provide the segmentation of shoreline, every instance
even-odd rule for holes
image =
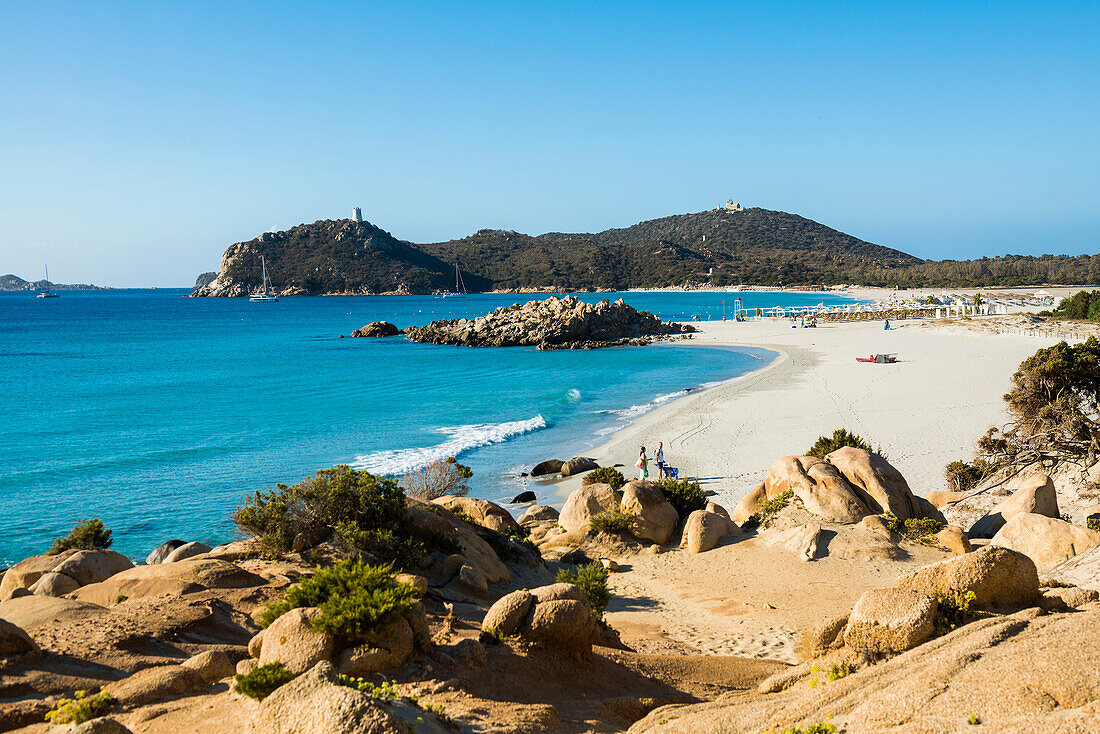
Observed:
[[[949,460],[972,458],[975,443],[989,426],[1007,421],[1002,397],[1018,364],[1039,349],[1058,341],[1047,336],[985,333],[964,334],[920,320],[907,321],[885,333],[880,322],[830,323],[811,329],[792,329],[786,319],[767,322],[697,322],[700,331],[688,345],[764,349],[778,355],[762,368],[656,406],[583,453],[603,465],[623,464],[621,471],[630,479],[639,445],[645,445],[650,456],[661,440],[669,463],[680,468],[680,477],[698,477],[704,489],[715,492],[714,500],[730,509],[759,482],[775,459],[805,452],[817,437],[844,426],[883,451],[920,497],[947,487],[942,472]],[[580,482],[579,476],[541,484],[553,505],[559,507]],[[901,360],[895,365],[862,365],[853,358],[871,352],[899,352]]]

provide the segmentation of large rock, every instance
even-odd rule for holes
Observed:
[[[36,594],[57,597],[63,596],[72,592],[80,588],[80,584],[69,576],[51,571],[44,574],[30,587],[31,593]]]
[[[594,516],[615,508],[620,503],[613,490],[606,484],[594,483],[582,487],[572,492],[567,499],[558,518],[558,523],[568,532],[584,532],[589,529],[591,520]]]
[[[633,516],[631,531],[638,539],[650,541],[659,545],[664,545],[672,539],[679,523],[679,516],[675,509],[667,500],[659,488],[651,482],[639,480],[632,480],[623,486],[619,510]]]
[[[945,491],[933,491],[924,496],[935,508],[942,508],[964,498],[967,492]]]
[[[585,601],[579,589],[571,584],[558,583],[536,588],[530,591],[522,590],[505,596],[489,609],[482,626],[483,631],[502,636],[518,635],[526,641],[552,647],[582,651],[588,650],[596,638],[598,629],[591,609]]]
[[[175,549],[164,558],[163,563],[173,563],[177,562],[208,553],[213,549],[209,546],[198,541],[185,544]]]
[[[114,551],[102,550],[80,550],[74,553],[52,569],[53,572],[66,575],[74,580],[81,586],[101,582],[121,572],[134,567],[132,562],[125,556]]]
[[[78,725],[72,725],[67,734],[133,734],[132,730],[128,728],[116,719],[109,716],[96,718]]]
[[[186,541],[176,539],[172,539],[162,544],[149,553],[146,559],[146,565],[153,565],[163,562],[165,558],[175,550],[181,546],[186,545]]]
[[[340,653],[337,668],[340,673],[360,677],[371,676],[382,671],[402,667],[413,652],[414,644],[413,632],[408,622],[403,617],[389,626],[385,631],[358,645],[344,650]]]
[[[38,646],[24,630],[16,625],[0,617],[0,658],[38,651]]]
[[[492,605],[487,612],[482,622],[482,629],[493,634],[503,636],[511,636],[519,630],[535,601],[535,597],[527,589],[521,589],[503,596]]]
[[[1035,563],[1027,555],[999,546],[988,546],[977,551],[931,564],[901,576],[896,583],[896,587],[911,589],[933,596],[940,592],[962,595],[972,591],[975,595],[972,606],[979,609],[1018,608],[1034,604],[1039,594],[1039,579]]]
[[[16,563],[5,572],[0,580],[0,601],[4,601],[10,598],[13,591],[20,588],[29,589],[44,574],[52,570],[77,551],[70,550],[56,555],[47,555],[33,556]]]
[[[472,517],[480,525],[500,533],[519,532],[520,526],[508,511],[496,504],[486,500],[455,496],[446,496],[431,500],[433,504],[439,505],[453,512],[462,512]]]
[[[275,620],[265,631],[259,660],[260,666],[281,661],[288,670],[300,674],[311,668],[319,662],[332,660],[335,640],[329,635],[313,631],[311,621],[322,614],[318,608],[296,608],[288,611]]]
[[[639,312],[620,299],[612,303],[605,299],[595,304],[589,304],[571,296],[542,299],[500,308],[475,320],[465,319],[442,320],[406,330],[411,341],[468,346],[522,346],[588,348],[624,343],[653,336],[693,332],[695,327],[684,324],[666,323],[645,311]]]
[[[529,474],[533,477],[536,477],[552,475],[560,473],[564,462],[556,459],[551,459],[539,463],[534,466]]]
[[[453,517],[445,517],[428,510],[429,504],[416,499],[407,497],[406,502],[409,507],[409,514],[414,530],[422,535],[440,534],[453,539],[459,544],[460,550],[461,562],[454,567],[447,579],[454,575],[464,563],[470,564],[480,572],[488,584],[493,584],[511,579],[511,572],[490,545],[478,535],[476,531],[465,522]]]
[[[1060,517],[1055,487],[1050,475],[1035,472],[1019,477],[1010,486],[1012,494],[993,509],[974,523],[966,533],[971,538],[991,538],[1015,515],[1021,513],[1032,513],[1054,518]]]
[[[952,525],[947,525],[934,535],[935,542],[943,548],[957,555],[962,555],[971,552],[972,546],[967,536],[958,526]]]
[[[765,482],[761,482],[749,492],[746,496],[741,499],[735,507],[731,520],[740,525],[749,521],[751,517],[757,513],[768,499]]]
[[[28,595],[0,602],[0,617],[33,634],[41,627],[54,629],[83,624],[94,625],[102,624],[109,612],[105,607],[63,597],[53,597],[42,595]]]
[[[843,447],[827,455],[826,459],[855,487],[860,491],[859,496],[875,515],[888,511],[903,520],[925,516],[903,476],[886,459],[875,453],[852,447]]]
[[[573,476],[597,469],[599,466],[597,462],[591,458],[578,456],[570,459],[562,464],[560,472],[565,477]]]
[[[820,525],[815,523],[809,523],[783,530],[776,529],[767,533],[763,536],[764,545],[783,549],[792,553],[803,560],[810,561],[816,557],[822,534],[822,529]]]
[[[208,589],[226,589],[247,588],[264,585],[268,582],[263,578],[249,572],[230,562],[203,557],[169,563],[139,566],[120,572],[102,582],[82,587],[73,594],[75,598],[105,606],[113,605],[119,595],[134,599],[168,594],[178,596]]]
[[[522,526],[531,523],[547,522],[554,523],[558,521],[560,513],[552,507],[543,505],[532,505],[519,517],[518,521]]]
[[[856,491],[835,466],[824,460],[807,456],[779,458],[770,467],[764,482],[764,494],[768,501],[790,490],[801,502],[807,511],[829,522],[846,523],[856,522],[866,515],[874,514],[860,498]]]
[[[277,689],[260,703],[251,727],[252,734],[406,734],[412,728],[386,711],[381,704],[356,690],[346,686],[337,685],[337,673],[331,664],[323,662]],[[417,731],[427,731],[422,727],[417,727]]]
[[[923,593],[907,589],[887,588],[867,590],[860,598],[850,613],[844,634],[845,644],[857,650],[898,653],[913,648],[927,640],[933,635],[937,604],[935,599]]]
[[[351,337],[371,337],[373,338],[395,336],[402,332],[392,323],[384,321],[377,321],[369,323],[362,327],[351,332]]]
[[[116,698],[122,706],[135,707],[157,702],[173,697],[190,695],[205,692],[207,684],[198,672],[190,668],[177,665],[168,665],[141,670],[122,680],[107,685],[104,690]]]
[[[713,549],[730,531],[731,522],[726,518],[718,514],[704,510],[696,510],[689,514],[684,527],[681,544],[689,553],[700,553]]]
[[[1025,554],[1041,569],[1048,569],[1061,562],[1067,560],[1100,543],[1100,533],[1055,518],[1033,513],[1023,512],[1014,514],[989,543],[994,546],[1002,546]]]
[[[195,671],[206,683],[212,684],[233,676],[235,671],[235,666],[227,654],[221,650],[208,650],[192,657],[181,663],[182,667]]]

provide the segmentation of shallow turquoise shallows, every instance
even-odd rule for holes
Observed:
[[[736,377],[763,364],[749,351],[681,346],[542,352],[527,348],[477,349],[407,343],[403,338],[339,339],[367,322],[384,319],[403,327],[441,318],[479,315],[530,296],[482,295],[459,299],[427,297],[287,298],[275,303],[252,303],[245,299],[190,299],[180,290],[121,290],[62,293],[59,299],[35,299],[32,293],[0,293],[0,388],[6,416],[0,428],[0,566],[40,552],[82,518],[99,517],[114,531],[114,548],[137,559],[168,538],[220,543],[235,537],[228,515],[248,493],[282,482],[293,483],[320,468],[345,463],[377,473],[398,475],[434,459],[455,455],[474,469],[473,494],[490,499],[508,498],[525,487],[517,472],[548,457],[569,458],[654,405],[702,385]],[[670,318],[721,318],[723,299],[732,316],[732,294],[687,293],[622,294],[629,304]],[[747,307],[821,303],[821,294],[741,293]]]

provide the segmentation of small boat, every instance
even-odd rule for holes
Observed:
[[[445,298],[449,297],[453,298],[457,297],[462,298],[466,297],[468,294],[457,263],[456,263],[455,268],[456,284],[454,292],[444,292],[440,295]]]
[[[268,288],[268,279],[266,271],[266,263],[262,255],[261,260],[263,272],[263,285],[262,290],[251,293],[249,300],[260,302],[277,302],[278,298],[274,294],[270,294]]]
[[[855,361],[862,363],[888,364],[897,362],[897,353],[891,354],[874,354],[867,357],[857,357]]]
[[[58,298],[59,294],[51,292],[50,287],[50,283],[48,275],[48,266],[45,266],[45,289],[41,292],[37,294],[36,298]]]

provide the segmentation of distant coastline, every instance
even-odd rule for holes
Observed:
[[[13,274],[0,275],[0,292],[16,292],[25,291],[30,292],[48,289],[56,291],[79,291],[107,290],[111,288],[89,284],[68,284],[56,283],[44,280],[28,281]]]

